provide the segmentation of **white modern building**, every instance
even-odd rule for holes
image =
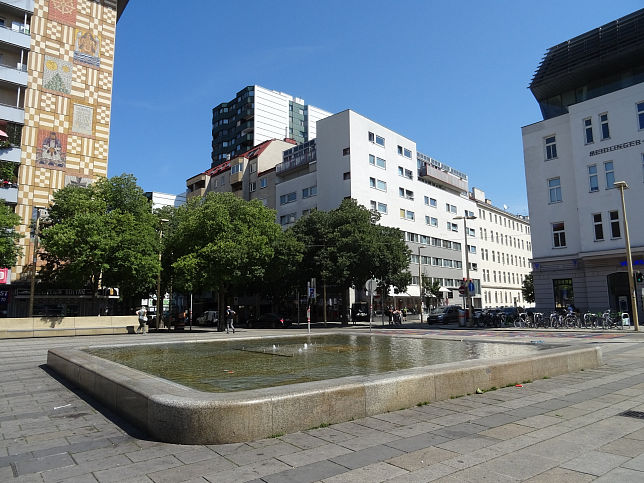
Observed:
[[[548,49],[529,87],[542,108],[543,120],[523,128],[524,158],[533,246],[533,271],[537,306],[543,309],[565,307],[572,304],[579,309],[596,311],[608,309],[631,311],[625,249],[624,216],[622,211],[619,190],[614,187],[614,181],[626,181],[630,188],[625,193],[634,268],[644,269],[644,225],[639,211],[644,205],[644,40],[641,27],[644,23],[644,9]],[[641,311],[643,285],[639,284],[636,289],[639,309]]]
[[[151,201],[153,211],[167,206],[174,207],[178,207],[186,203],[186,193],[172,194],[165,193],[159,192],[145,192],[145,196]]]
[[[402,297],[401,305],[418,307],[420,274],[438,281],[449,290],[450,301],[458,304],[458,288],[466,272],[463,260],[464,233],[463,221],[454,218],[463,215],[475,216],[476,203],[468,197],[467,176],[417,151],[415,142],[351,110],[346,110],[317,122],[316,158],[312,160],[303,159],[299,163],[288,160],[277,166],[278,182],[276,189],[277,218],[284,228],[314,209],[329,210],[337,208],[344,198],[353,198],[361,205],[378,211],[381,216],[380,223],[401,229],[412,252],[410,268],[412,283]],[[470,276],[475,284],[474,306],[481,306],[477,244],[478,220],[468,221]]]
[[[527,307],[535,305],[524,300],[522,289],[523,280],[532,272],[531,261],[532,254],[531,245],[531,231],[528,217],[509,213],[506,209],[502,209],[493,205],[482,190],[473,187],[470,196],[476,203],[478,211],[477,216],[479,220],[478,249],[480,259],[479,268],[481,279],[482,307],[510,306],[515,305]]]
[[[307,103],[304,100],[279,91],[272,90],[256,85],[244,87],[230,102],[224,102],[213,108],[212,127],[212,167],[234,157],[267,140],[290,138],[298,144],[316,138],[316,122],[332,114]]]

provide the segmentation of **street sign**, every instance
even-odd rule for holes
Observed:
[[[459,291],[460,295],[464,296],[466,293],[466,289],[465,285],[461,285],[459,288]]]
[[[309,287],[309,298],[315,298],[315,288],[313,287]]]
[[[473,282],[473,281],[470,280],[468,283],[468,289],[469,293],[474,293],[475,291],[475,286]]]

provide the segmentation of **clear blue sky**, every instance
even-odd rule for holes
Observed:
[[[186,179],[211,167],[211,109],[220,102],[230,100],[243,86],[256,84],[303,98],[306,102],[334,113],[349,108],[416,141],[418,150],[468,174],[470,187],[482,188],[497,207],[507,203],[510,212],[528,214],[520,127],[541,120],[539,107],[527,87],[547,48],[641,8],[642,0],[528,1],[424,1],[420,0],[370,1],[294,1],[154,0],[130,0],[117,28],[116,53],[108,176],[132,172],[146,191],[184,192]]]

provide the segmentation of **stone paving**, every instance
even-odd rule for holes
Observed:
[[[0,340],[0,482],[242,482],[360,482],[491,481],[644,482],[644,419],[619,415],[627,410],[644,411],[644,335],[623,332],[611,339],[600,333],[595,340],[586,333],[566,340],[559,335],[557,341],[579,344],[600,343],[604,351],[604,367],[527,383],[520,387],[508,387],[478,395],[471,395],[362,419],[246,443],[197,446],[174,445],[153,441],[116,415],[61,380],[45,366],[47,348],[133,342],[134,338],[149,342],[227,337],[219,333],[134,335],[36,339]],[[241,331],[234,338],[250,334],[275,334],[271,331]],[[437,331],[416,329],[413,333],[431,334]]]

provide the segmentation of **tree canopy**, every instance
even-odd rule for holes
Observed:
[[[411,280],[411,275],[408,270],[410,252],[399,229],[378,225],[379,215],[358,204],[355,200],[345,199],[337,209],[328,212],[316,211],[305,217],[299,219],[290,229],[305,248],[301,265],[300,276],[302,282],[312,277],[320,278],[328,283],[332,282],[346,289],[350,287],[361,287],[371,278],[378,279],[384,287],[394,286],[398,291],[404,291]]]
[[[13,210],[3,202],[0,205],[0,267],[10,267],[15,266],[18,256],[23,252],[17,242],[22,236],[14,229],[20,222],[20,216],[14,213]]]
[[[86,188],[70,185],[56,192],[47,218],[42,223],[41,241],[45,252],[42,256],[46,264],[41,273],[42,277],[48,282],[69,287],[89,287],[96,292],[99,282],[104,286],[121,288],[121,292],[129,295],[142,294],[154,287],[160,268],[158,257],[159,250],[158,219],[151,211],[150,203],[132,175],[124,174],[109,179],[103,178]]]
[[[247,202],[230,193],[209,193],[203,198],[195,198],[177,209],[169,224],[164,240],[164,264],[171,272],[174,285],[181,290],[188,292],[204,290],[226,291],[232,287],[243,287],[263,279],[267,269],[276,252],[276,246],[282,235],[280,227],[275,221],[275,211],[265,207],[258,201]]]
[[[535,300],[533,277],[532,273],[527,275],[522,284],[522,292],[524,300],[529,303],[533,303]]]

